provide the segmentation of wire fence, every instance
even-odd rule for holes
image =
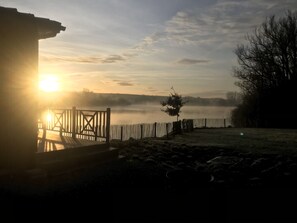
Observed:
[[[193,122],[194,128],[223,128],[230,127],[232,126],[231,121],[231,119],[193,119]]]

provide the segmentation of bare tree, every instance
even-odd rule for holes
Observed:
[[[247,45],[238,45],[234,53],[237,55],[239,67],[234,68],[233,73],[234,77],[238,78],[237,84],[242,90],[243,96],[242,103],[233,113],[233,119],[239,118],[244,120],[237,120],[238,123],[250,123],[245,126],[270,127],[297,127],[297,112],[292,101],[292,95],[297,95],[297,12],[288,11],[284,17],[277,18],[274,16],[269,17],[260,26],[256,28],[253,35],[246,35]]]
[[[247,35],[246,38],[249,44],[247,45],[241,45],[237,46],[235,53],[238,59],[239,67],[234,68],[233,75],[240,80],[236,84],[242,89],[244,94],[252,94],[256,92],[261,92],[272,88],[276,88],[289,81],[296,81],[297,77],[297,12],[293,13],[288,11],[287,15],[277,20],[274,16],[267,18],[265,22],[260,26],[256,28],[253,35]]]

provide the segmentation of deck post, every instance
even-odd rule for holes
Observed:
[[[111,109],[109,108],[107,108],[107,112],[106,115],[107,113],[106,122],[106,143],[110,144],[109,143],[110,141],[110,121]]]
[[[72,138],[75,139],[76,137],[76,108],[74,105],[72,108]]]

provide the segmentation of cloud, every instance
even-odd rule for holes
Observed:
[[[153,46],[158,42],[161,40],[167,39],[166,38],[166,33],[162,32],[154,32],[154,33],[150,35],[145,37],[140,43],[136,45],[133,49],[137,51],[141,51]]]
[[[90,57],[92,56],[84,57],[74,57],[64,56],[46,55],[41,55],[41,60],[47,62],[55,62],[53,63],[60,62],[64,62],[81,63],[97,63],[101,62],[102,59],[98,57]]]
[[[68,74],[69,78],[75,78],[76,79],[83,78],[86,76],[82,74],[69,74],[69,76]]]
[[[115,82],[119,85],[122,86],[134,86],[134,84],[129,81],[116,80],[112,80]]]
[[[160,52],[160,49],[156,48],[156,44],[162,40],[164,40],[166,37],[166,33],[162,32],[155,32],[152,34],[147,36],[140,41],[140,42],[129,49],[124,53],[123,54],[127,59],[131,59],[138,56],[143,55],[150,54],[158,52]]]
[[[123,86],[134,86],[134,84],[127,82],[118,82],[118,85]]]
[[[102,63],[114,63],[122,61],[126,60],[125,59],[123,56],[119,55],[111,55],[107,57],[102,60]]]
[[[158,43],[162,41],[169,41],[175,44],[184,45],[193,45],[210,46],[214,45],[218,47],[219,45],[233,47],[239,42],[243,41],[246,34],[253,31],[254,27],[259,25],[264,21],[267,16],[283,14],[288,9],[297,7],[297,3],[296,0],[288,0],[284,1],[274,0],[219,0],[214,4],[201,10],[200,8],[193,8],[189,10],[179,11],[169,20],[165,24],[165,28],[161,31],[159,31],[145,37],[141,43],[137,45],[136,49],[143,51],[151,49]]]
[[[181,59],[176,62],[177,63],[183,65],[190,65],[203,63],[207,63],[210,61],[208,60],[203,60],[199,59],[201,60],[196,59],[192,59],[184,58],[185,59]]]
[[[57,63],[61,62],[78,63],[96,64],[115,63],[127,60],[126,59],[124,56],[118,55],[110,55],[105,57],[87,56],[71,56],[73,57],[68,56],[64,56],[46,55],[41,55],[41,60],[46,62]]]
[[[244,40],[244,36],[249,32],[253,32],[253,27],[261,24],[264,20],[266,16],[277,14],[286,9],[293,9],[297,7],[297,0],[287,0],[283,1],[275,0],[217,0],[214,4],[201,8],[192,7],[191,9],[178,11],[177,13],[151,33],[149,33],[141,40],[136,44],[127,49],[122,52],[115,52],[109,55],[87,56],[60,57],[53,55],[41,55],[41,60],[49,62],[61,62],[95,64],[106,64],[119,63],[131,60],[137,56],[160,52],[164,46],[168,45],[176,47],[186,45],[192,45],[205,47],[210,46],[211,48],[228,47],[233,48]],[[177,62],[179,64],[195,64],[209,62],[202,60],[183,59]]]

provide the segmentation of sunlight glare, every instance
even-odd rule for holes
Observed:
[[[49,113],[47,113],[46,117],[46,121],[49,122],[53,121],[52,120],[52,115]]]
[[[53,76],[45,76],[41,77],[41,78],[39,82],[39,89],[45,92],[54,92],[59,90],[59,79],[57,77]]]

